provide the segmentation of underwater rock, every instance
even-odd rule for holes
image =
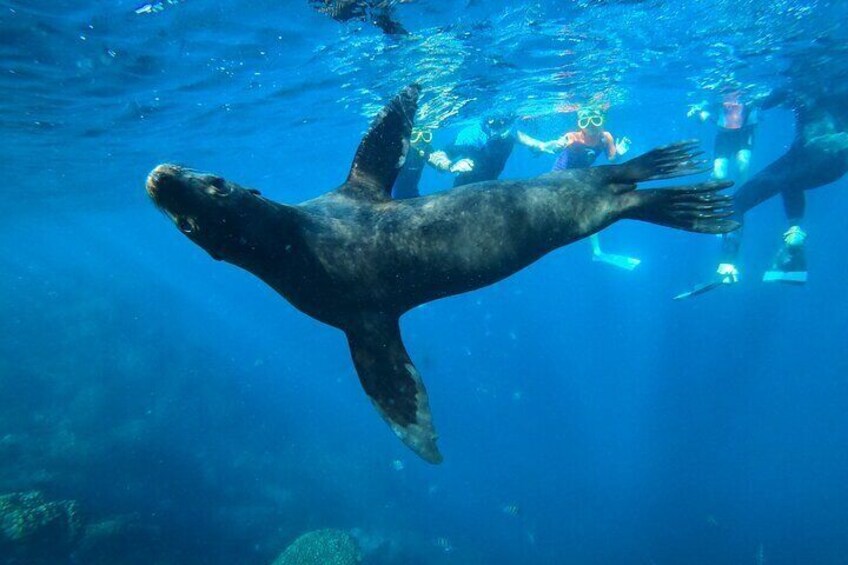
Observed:
[[[309,532],[300,536],[274,561],[272,565],[354,565],[360,563],[362,558],[360,548],[352,535],[345,531],[332,529],[324,529]]]
[[[0,558],[29,563],[53,563],[62,559],[66,559],[80,538],[83,530],[83,524],[78,512],[78,504],[72,501],[47,502],[40,492],[35,491],[23,493],[14,493],[0,496]]]
[[[138,515],[128,514],[113,517],[87,525],[83,536],[74,555],[77,561],[86,565],[146,564],[165,562],[165,549],[162,544],[161,533],[157,526],[143,523]]]

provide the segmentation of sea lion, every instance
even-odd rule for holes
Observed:
[[[298,205],[281,204],[262,197],[258,192],[219,177],[167,164],[155,167],[145,185],[151,199],[188,237],[216,259],[226,261],[255,274],[303,312],[346,333],[357,374],[366,393],[399,438],[424,459],[435,464],[442,460],[423,382],[401,340],[399,317],[422,303],[488,286],[526,267],[549,252],[594,233],[620,219],[631,218],[700,233],[724,233],[734,229],[728,197],[717,193],[730,182],[710,182],[668,189],[636,190],[636,182],[671,178],[704,171],[704,162],[695,160],[694,142],[683,142],[660,148],[620,165],[554,173],[527,180],[483,182],[416,199],[392,200],[390,191],[407,152],[420,88],[413,84],[400,92],[379,114],[359,146],[346,181],[331,192]]]

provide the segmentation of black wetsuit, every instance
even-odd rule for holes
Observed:
[[[777,194],[782,194],[787,218],[796,224],[803,217],[805,209],[805,191],[835,182],[848,172],[848,145],[839,136],[848,137],[848,101],[845,93],[834,94],[798,95],[781,92],[768,98],[762,107],[767,108],[779,105],[791,105],[795,114],[795,138],[789,150],[781,157],[761,171],[741,187],[734,196],[736,212],[740,220],[747,211]]]
[[[805,214],[805,191],[835,182],[848,172],[848,107],[845,93],[838,94],[819,92],[814,94],[779,91],[765,99],[762,107],[766,109],[781,105],[792,107],[795,115],[795,137],[788,151],[740,187],[734,196],[734,217],[742,226],[745,213],[761,203],[778,194],[782,195],[786,217],[790,224],[799,225]],[[741,229],[724,237],[722,254],[724,262],[733,263],[738,255],[742,233]],[[805,270],[805,267],[776,267],[780,270]]]
[[[470,158],[474,163],[474,168],[471,172],[457,174],[453,186],[457,187],[478,182],[497,180],[514,148],[515,142],[514,136],[510,134],[505,137],[490,137],[480,131],[478,135],[468,136],[465,132],[461,132],[456,143],[447,149],[448,154],[453,161],[459,158]]]
[[[401,199],[416,198],[420,196],[419,187],[419,182],[426,164],[426,157],[431,152],[427,150],[420,151],[415,148],[411,148],[407,154],[405,163],[398,176],[393,187],[392,193],[393,199]]]

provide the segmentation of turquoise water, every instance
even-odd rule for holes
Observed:
[[[148,171],[169,161],[214,172],[288,204],[313,198],[343,183],[359,141],[378,109],[407,83],[423,86],[417,122],[433,127],[436,148],[493,109],[514,113],[522,130],[546,140],[574,128],[576,105],[609,105],[606,128],[633,141],[632,156],[679,139],[700,138],[710,158],[716,127],[686,118],[689,105],[713,98],[731,82],[752,98],[783,87],[836,90],[844,85],[846,4],[838,1],[568,2],[419,1],[395,5],[393,13],[410,34],[390,37],[366,22],[338,23],[301,2],[183,0],[145,11],[141,2],[39,2],[0,2],[0,119],[4,184],[0,228],[0,495],[40,490],[48,501],[76,500],[80,530],[71,536],[48,529],[36,543],[18,539],[0,511],[0,563],[270,563],[301,533],[328,527],[353,532],[366,563],[549,564],[840,564],[848,561],[848,356],[846,352],[845,178],[807,194],[809,284],[802,288],[760,283],[787,226],[777,198],[748,213],[740,283],[691,301],[673,302],[670,297],[711,275],[718,259],[719,240],[630,221],[614,225],[601,236],[605,249],[643,260],[632,273],[592,261],[588,241],[562,249],[497,285],[419,307],[401,320],[406,346],[426,382],[445,462],[435,467],[420,460],[389,432],[360,388],[343,334],[302,315],[255,277],[209,258],[155,211],[143,189]],[[751,167],[754,174],[781,156],[794,140],[792,107],[761,113]],[[555,158],[516,147],[500,178],[525,178],[549,172]],[[450,188],[452,176],[427,169],[419,187],[425,195]]]

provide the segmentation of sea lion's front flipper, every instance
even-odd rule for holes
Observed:
[[[431,463],[439,463],[443,460],[436,445],[437,436],[432,421],[427,394],[420,375],[410,359],[402,342],[397,318],[390,320],[381,317],[368,320],[346,331],[354,363],[362,385],[376,407],[398,437],[422,458]]]
[[[358,148],[346,182],[341,188],[341,192],[350,196],[371,200],[376,202],[390,200],[392,187],[401,168],[404,164],[409,147],[409,140],[416,112],[420,87],[415,83],[403,89],[391,102],[382,109],[373,122]]]

